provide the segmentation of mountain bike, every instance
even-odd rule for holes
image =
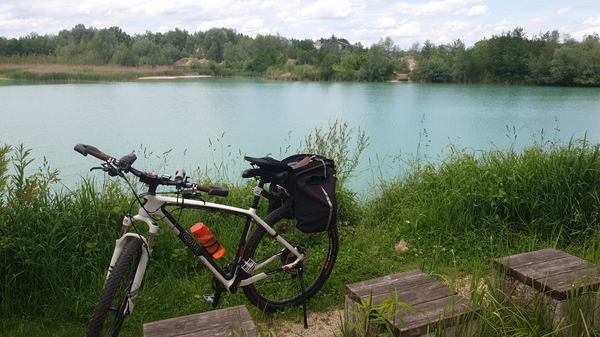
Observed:
[[[252,190],[253,196],[249,210],[203,200],[202,195],[226,197],[230,192],[222,187],[201,185],[190,182],[183,169],[177,170],[174,177],[167,174],[158,176],[135,169],[132,165],[136,159],[135,154],[131,153],[116,159],[89,145],[77,144],[75,150],[85,156],[90,155],[103,161],[102,165],[91,169],[99,169],[113,176],[125,179],[134,192],[139,208],[137,215],[129,214],[124,216],[119,237],[116,242],[104,285],[87,329],[86,336],[118,336],[125,319],[133,311],[160,227],[166,225],[167,231],[176,235],[213,275],[214,295],[205,298],[213,307],[217,306],[223,292],[235,293],[240,287],[249,301],[260,309],[271,312],[281,310],[290,305],[304,305],[304,323],[306,328],[306,301],[320,290],[332,272],[338,251],[338,234],[335,226],[322,233],[307,234],[298,230],[291,219],[291,196],[287,196],[281,206],[273,210],[263,219],[257,213],[261,197],[273,197],[274,193],[264,189],[266,184],[273,185],[288,178],[289,172],[282,168],[269,166],[257,167],[255,158],[244,157],[254,166],[241,174],[245,178],[255,178],[258,183]],[[180,224],[174,213],[187,209],[222,213],[228,218],[243,218],[244,225],[239,228],[240,236],[234,256],[226,266],[221,266],[215,257]],[[127,177],[128,173],[136,176],[146,189],[140,196]],[[158,191],[160,187],[167,188],[167,191]]]

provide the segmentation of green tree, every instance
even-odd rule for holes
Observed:
[[[322,80],[329,80],[333,76],[335,72],[333,66],[339,62],[339,57],[332,53],[330,53],[325,56],[324,60],[320,62],[318,69],[319,69],[319,75]]]
[[[580,57],[579,52],[577,49],[569,47],[563,47],[555,51],[553,60],[550,63],[550,73],[554,83],[562,85],[570,85],[574,84],[575,77],[580,73]]]
[[[120,48],[116,50],[111,59],[111,63],[123,66],[130,67],[135,67],[138,63],[138,59],[130,48]]]
[[[302,49],[297,51],[297,64],[299,65],[303,65],[307,64],[309,65],[313,65],[318,62],[318,60],[315,56],[316,54],[316,50],[309,51],[303,50]]]
[[[80,44],[88,41],[92,39],[95,35],[97,30],[92,27],[87,28],[82,24],[76,24],[71,30],[69,36],[69,43]]]
[[[559,32],[556,30],[552,32],[547,32],[539,37],[539,43],[541,45],[538,57],[532,57],[529,63],[529,71],[528,82],[534,84],[555,84],[554,79],[550,71],[550,63],[554,57],[555,52],[560,46],[559,40],[560,36]]]
[[[394,49],[393,41],[389,38],[379,40],[379,42],[371,46],[368,51],[368,62],[366,66],[362,67],[360,71],[362,79],[366,81],[374,81],[376,82],[389,80],[392,78],[396,64],[392,52]]]
[[[189,33],[185,30],[180,30],[179,28],[175,28],[175,30],[166,32],[162,38],[161,45],[166,46],[171,46],[180,52],[186,50],[187,40]]]
[[[238,43],[236,44],[230,41],[225,44],[224,49],[224,59],[226,66],[231,67],[239,68],[241,69],[245,67],[246,62],[248,62],[251,56],[254,45],[254,41],[250,38],[246,36],[240,38]]]
[[[600,86],[600,39],[598,34],[593,34],[585,37],[583,42],[580,45],[580,53],[581,65],[579,74],[575,77],[574,82],[579,85],[590,86]]]
[[[433,83],[440,83],[447,82],[450,77],[450,68],[442,56],[432,58],[423,60],[417,64],[418,66],[413,75],[413,79],[426,82]]]
[[[0,36],[0,56],[4,56],[8,55],[8,42],[7,38]]]
[[[242,36],[236,33],[235,30],[224,28],[213,28],[203,33],[197,33],[195,36],[195,47],[200,55],[205,58],[212,60],[218,63],[223,62],[225,45],[230,41],[233,45],[237,44]],[[188,49],[190,44],[190,40],[187,41]]]

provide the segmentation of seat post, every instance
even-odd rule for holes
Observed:
[[[254,197],[252,202],[250,206],[253,209],[259,209],[259,203],[261,195],[262,190],[263,192],[264,186],[267,181],[263,179],[259,179],[257,187],[256,186],[253,190],[254,194]]]

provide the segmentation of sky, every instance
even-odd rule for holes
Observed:
[[[287,38],[314,40],[334,36],[347,39],[351,44],[359,42],[367,47],[383,38],[390,37],[398,47],[405,50],[418,43],[428,40],[437,45],[451,43],[458,38],[469,46],[482,39],[521,27],[528,37],[555,30],[579,40],[587,35],[600,32],[600,0],[548,0],[544,1],[526,0],[444,0],[434,1],[410,0],[402,1],[378,0],[119,0],[0,0],[0,36],[7,38],[20,38],[35,32],[40,35],[55,34],[64,29],[70,29],[77,24],[83,24],[87,27],[104,28],[117,26],[130,35],[152,32],[165,32],[178,28],[192,33],[216,27],[230,28],[249,36],[277,34]]]

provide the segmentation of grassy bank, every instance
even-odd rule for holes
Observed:
[[[30,64],[26,63],[22,64],[4,64],[0,63],[0,79],[7,79],[21,81],[50,81],[73,82],[109,82],[132,81],[136,80],[142,77],[167,76],[206,75],[220,77],[245,77],[249,78],[258,77],[262,77],[264,73],[258,73],[236,69],[231,69],[227,68],[222,65],[213,64],[190,67],[163,66],[149,67],[126,67],[113,65],[109,66],[90,66],[35,63]]]
[[[5,78],[13,80],[36,81],[55,81],[78,82],[106,82],[131,81],[146,76],[180,76],[186,74],[183,70],[168,66],[152,67],[141,67],[137,68],[114,66],[72,66],[56,64],[0,64],[0,78]]]
[[[600,146],[580,139],[566,144],[547,142],[533,145],[521,151],[511,150],[473,153],[457,149],[440,163],[432,164],[420,158],[401,158],[411,167],[404,176],[381,183],[379,194],[368,198],[363,195],[355,195],[344,188],[352,181],[343,181],[340,191],[340,252],[333,274],[323,289],[309,303],[309,313],[344,306],[344,285],[417,268],[468,294],[483,309],[479,325],[482,336],[513,335],[534,336],[553,335],[552,325],[541,315],[534,316],[502,305],[489,291],[492,286],[492,259],[547,247],[554,247],[600,265],[598,222],[600,179]],[[52,188],[60,177],[45,163],[32,162],[30,150],[5,147],[0,150],[0,262],[0,336],[81,336],[98,295],[104,273],[123,215],[130,211],[132,197],[113,179],[81,182],[79,190],[69,191]],[[128,320],[124,329],[126,336],[140,336],[142,323],[210,310],[201,295],[211,292],[211,276],[173,236],[159,238],[135,312]],[[248,305],[251,314],[265,333],[278,333],[281,320],[301,321],[300,309],[276,314],[265,314]],[[191,225],[199,221],[212,223],[217,236],[226,246],[233,247],[232,226],[217,215],[208,217],[191,214],[182,222]],[[220,181],[232,190],[232,195],[218,201],[238,205],[246,205],[251,195],[248,184]],[[248,304],[242,293],[225,295],[221,307]],[[408,249],[400,254],[395,248],[403,239]],[[34,174],[25,174],[36,166],[40,167]],[[346,158],[352,158],[352,152],[346,152]],[[595,335],[589,330],[581,335]],[[82,165],[94,163],[87,159]]]

